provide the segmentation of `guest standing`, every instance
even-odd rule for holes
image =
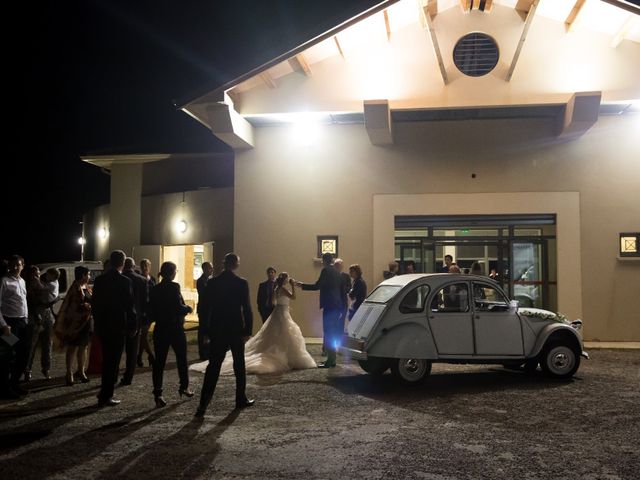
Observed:
[[[213,273],[213,265],[209,262],[204,262],[202,265],[202,274],[197,280],[196,285],[198,296],[197,312],[199,321],[197,337],[198,345],[199,359],[202,361],[207,360],[209,356],[209,346],[206,333],[206,321],[204,308],[204,294],[208,280],[210,279]]]
[[[268,267],[266,271],[267,275],[267,280],[259,284],[257,299],[258,310],[260,314],[263,324],[269,317],[274,309],[274,294],[276,286],[276,276],[277,272],[274,267]]]
[[[113,398],[114,388],[118,373],[119,366],[125,342],[125,337],[134,337],[137,327],[134,306],[133,288],[131,280],[122,274],[125,258],[124,252],[117,250],[111,253],[110,260],[110,270],[96,278],[94,285],[93,298],[93,314],[95,321],[96,333],[101,340],[103,358],[102,373],[102,383],[98,398],[98,406],[117,406],[121,401]]]
[[[192,398],[194,394],[189,388],[189,380],[187,358],[187,343],[184,328],[185,315],[192,313],[192,308],[185,303],[180,291],[180,285],[174,281],[177,270],[176,264],[172,262],[164,262],[161,267],[160,274],[163,280],[150,291],[150,309],[152,316],[155,320],[155,326],[153,339],[156,356],[153,368],[153,393],[157,407],[163,407],[167,404],[163,396],[163,375],[169,348],[173,349],[176,359],[180,383],[178,393]]]
[[[83,266],[76,266],[74,270],[75,280],[69,288],[59,312],[58,319],[55,325],[54,333],[60,345],[66,348],[66,386],[74,385],[74,377],[72,365],[75,356],[77,360],[77,375],[80,381],[84,383],[89,382],[86,372],[87,352],[93,330],[93,323],[91,301],[91,292],[88,286],[90,274],[89,269]]]
[[[340,292],[341,304],[340,317],[338,323],[338,332],[340,336],[339,340],[341,339],[344,332],[345,324],[347,319],[347,315],[349,307],[349,293],[351,289],[351,276],[342,270],[344,270],[344,261],[340,258],[336,258],[334,261],[334,267],[338,272],[340,276]]]
[[[312,284],[296,283],[304,290],[320,290],[320,307],[323,312],[323,342],[327,347],[326,349],[327,357],[326,361],[318,365],[319,368],[332,368],[336,366],[336,351],[339,340],[342,334],[339,324],[342,305],[341,294],[341,281],[339,273],[333,266],[333,256],[329,253],[324,253],[322,257],[323,263],[323,268],[317,281]]]
[[[352,302],[349,311],[348,319],[351,320],[367,295],[367,286],[362,276],[362,272],[361,268],[358,264],[354,264],[349,267],[349,272],[350,276],[353,280],[353,284],[349,292],[349,296]]]
[[[208,281],[205,293],[206,317],[207,332],[211,340],[210,347],[210,358],[205,374],[201,395],[200,404],[196,412],[196,417],[202,417],[212,398],[218,380],[221,367],[227,351],[231,349],[233,360],[233,367],[236,379],[236,408],[242,408],[252,406],[255,402],[246,397],[246,373],[244,353],[244,344],[252,333],[253,317],[250,302],[248,282],[235,273],[241,263],[239,257],[233,253],[228,253],[224,259],[224,269],[222,273]]]
[[[143,317],[148,297],[148,284],[147,279],[139,274],[135,270],[135,262],[133,258],[126,257],[122,274],[130,279],[133,287],[134,307],[136,327],[134,336],[128,336],[125,342],[126,366],[123,376],[120,382],[120,386],[126,386],[131,385],[137,364],[139,343],[140,327]]]
[[[25,282],[20,275],[24,267],[24,259],[18,255],[13,255],[8,261],[6,274],[0,281],[0,329],[3,335],[13,334],[19,339],[14,346],[15,358],[12,366],[6,365],[9,361],[6,357],[2,361],[4,365],[0,367],[0,371],[9,370],[10,374],[8,381],[4,379],[5,384],[0,386],[4,392],[0,392],[9,398],[17,398],[21,395],[25,395],[29,392],[21,388],[19,383],[26,366],[29,349],[27,292]]]
[[[149,342],[149,331],[151,323],[154,321],[149,311],[149,303],[150,299],[149,295],[151,290],[156,284],[156,279],[150,274],[151,270],[151,262],[147,259],[142,259],[140,262],[140,275],[147,280],[147,286],[146,290],[147,296],[144,302],[142,315],[139,322],[140,324],[140,332],[139,334],[140,340],[138,352],[137,365],[143,367],[142,356],[143,353],[147,353],[147,357],[149,366],[152,366],[155,358]]]

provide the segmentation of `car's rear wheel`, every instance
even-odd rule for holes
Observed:
[[[361,368],[366,372],[372,375],[377,376],[384,374],[390,367],[390,363],[389,359],[376,357],[370,357],[366,360],[359,360],[358,362]]]
[[[415,384],[425,380],[430,373],[432,366],[432,362],[424,359],[404,358],[402,359],[394,359],[391,367],[393,375],[406,383]]]
[[[540,364],[546,375],[556,378],[565,379],[572,377],[578,369],[580,364],[580,356],[573,346],[564,342],[553,342],[544,347],[540,360]]]

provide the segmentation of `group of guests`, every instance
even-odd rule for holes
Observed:
[[[175,352],[180,382],[178,393],[190,398],[195,394],[189,387],[186,337],[184,329],[185,316],[192,311],[182,297],[179,284],[174,281],[177,270],[175,263],[165,261],[161,267],[159,284],[150,274],[150,262],[143,260],[138,271],[134,261],[119,250],[114,250],[90,289],[90,271],[81,265],[75,268],[75,280],[68,290],[58,314],[54,315],[52,306],[59,298],[56,269],[41,274],[37,267],[30,267],[26,281],[20,276],[25,262],[20,256],[12,257],[7,266],[7,275],[3,276],[0,294],[0,327],[7,338],[12,334],[17,338],[9,357],[2,352],[2,393],[16,399],[28,392],[20,386],[20,376],[31,379],[32,345],[42,345],[42,372],[47,379],[51,363],[51,342],[66,349],[66,383],[71,385],[77,380],[86,383],[87,351],[90,344],[100,349],[102,382],[98,396],[98,406],[116,406],[122,401],[113,397],[122,355],[126,354],[125,369],[119,384],[126,387],[132,383],[136,366],[141,366],[144,351],[153,367],[153,395],[157,408],[167,405],[163,395],[163,374],[169,348]],[[317,367],[329,368],[336,366],[336,353],[347,321],[351,319],[367,295],[367,287],[358,264],[351,265],[347,274],[342,260],[325,253],[322,272],[316,282],[307,284],[295,281],[284,272],[280,274],[272,267],[267,268],[267,280],[259,285],[257,302],[264,328],[273,316],[274,308],[280,307],[280,322],[273,323],[270,332],[259,332],[253,344],[265,344],[251,352],[260,359],[265,351],[273,352],[282,340],[277,328],[287,327],[290,336],[280,346],[291,356],[295,344],[294,368],[315,368],[316,364],[306,351],[302,334],[288,313],[289,301],[295,299],[295,287],[320,291],[320,307],[323,311],[324,349],[328,359]],[[253,332],[248,282],[234,274],[240,262],[236,254],[227,254],[223,272],[214,278],[211,263],[203,263],[203,274],[197,283],[199,295],[198,312],[200,317],[199,350],[200,357],[209,359],[198,412],[201,417],[213,394],[222,363],[228,350],[233,354],[233,366],[237,379],[236,406],[241,408],[254,404],[245,394],[244,345]],[[152,350],[147,340],[151,322],[155,322]]]
[[[453,255],[447,254],[444,258],[444,264],[438,269],[439,273],[462,273],[476,275],[483,275],[483,270],[482,265],[478,262],[473,262],[470,268],[461,269],[457,263],[453,261]],[[388,263],[388,270],[383,271],[383,278],[388,279],[400,274],[400,265],[396,260]],[[416,273],[416,266],[413,260],[404,261],[404,274],[411,274]],[[498,275],[495,269],[491,269],[490,278],[497,279]]]

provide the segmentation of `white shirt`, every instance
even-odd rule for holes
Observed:
[[[28,315],[26,287],[25,282],[21,277],[16,277],[11,275],[7,275],[0,280],[0,328],[7,325],[4,316],[12,318],[23,318],[27,319]]]

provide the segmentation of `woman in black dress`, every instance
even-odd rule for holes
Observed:
[[[362,277],[362,272],[361,268],[358,264],[354,264],[349,267],[349,273],[353,281],[352,287],[348,295],[352,302],[348,314],[348,320],[351,320],[359,307],[367,296],[367,287],[365,282]]]
[[[179,283],[173,282],[178,268],[173,262],[164,262],[161,267],[160,272],[162,279],[156,286],[151,289],[149,306],[152,319],[156,321],[153,338],[154,348],[156,356],[153,365],[153,382],[155,402],[157,407],[164,407],[166,402],[162,395],[163,374],[169,347],[173,349],[175,354],[180,381],[180,386],[178,392],[180,396],[193,397],[194,393],[189,389],[189,381],[187,359],[187,343],[184,328],[185,315],[192,312],[192,308],[185,303],[180,291]]]

